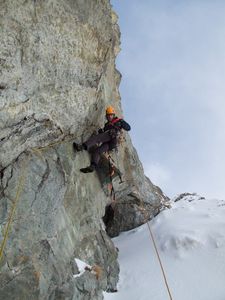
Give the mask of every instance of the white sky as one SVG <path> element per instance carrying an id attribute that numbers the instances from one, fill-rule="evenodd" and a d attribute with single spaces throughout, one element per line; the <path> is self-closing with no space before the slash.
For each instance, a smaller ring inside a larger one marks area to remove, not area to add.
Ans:
<path id="1" fill-rule="evenodd" d="M 119 17 L 119 23 L 121 31 L 122 50 L 117 59 L 117 67 L 123 76 L 120 88 L 125 119 L 132 125 L 131 136 L 147 175 L 154 183 L 160 186 L 167 195 L 171 197 L 181 192 L 196 192 L 204 196 L 221 198 L 225 199 L 225 139 L 224 135 L 225 119 L 225 1 L 207 0 L 184 1 L 172 0 L 110 0 Z"/>

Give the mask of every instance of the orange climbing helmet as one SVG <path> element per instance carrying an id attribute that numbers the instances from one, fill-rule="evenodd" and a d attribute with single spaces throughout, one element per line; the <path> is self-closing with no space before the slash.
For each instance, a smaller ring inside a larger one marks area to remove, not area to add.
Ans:
<path id="1" fill-rule="evenodd" d="M 115 110 L 112 106 L 108 106 L 106 109 L 106 115 L 111 114 L 116 114 L 115 111 Z"/>

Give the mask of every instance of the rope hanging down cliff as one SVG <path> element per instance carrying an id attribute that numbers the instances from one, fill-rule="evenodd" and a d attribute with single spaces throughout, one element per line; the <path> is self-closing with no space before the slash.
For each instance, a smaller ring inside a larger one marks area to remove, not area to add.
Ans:
<path id="1" fill-rule="evenodd" d="M 151 227 L 149 223 L 149 218 L 148 213 L 145 207 L 144 206 L 144 202 L 145 201 L 141 200 L 141 207 L 139 210 L 143 215 L 144 213 L 144 223 L 146 223 L 148 230 L 150 234 L 151 240 L 153 244 L 156 255 L 159 262 L 160 267 L 164 281 L 168 294 L 170 300 L 173 300 L 171 291 L 170 290 L 170 289 L 167 278 L 164 266 L 163 265 L 158 249 L 157 244 L 155 240 L 154 235 L 151 229 Z M 166 203 L 163 203 L 164 207 L 168 208 L 172 207 Z"/>
<path id="2" fill-rule="evenodd" d="M 8 220 L 5 226 L 5 228 L 3 232 L 3 240 L 1 244 L 0 251 L 0 263 L 1 261 L 6 243 L 8 238 L 9 233 L 11 224 L 13 220 L 13 219 L 16 209 L 21 193 L 24 187 L 28 166 L 28 164 L 30 160 L 30 154 L 27 159 L 26 161 L 24 158 L 24 162 L 22 166 L 22 173 L 19 179 L 18 185 L 17 186 L 15 199 L 10 212 Z"/>

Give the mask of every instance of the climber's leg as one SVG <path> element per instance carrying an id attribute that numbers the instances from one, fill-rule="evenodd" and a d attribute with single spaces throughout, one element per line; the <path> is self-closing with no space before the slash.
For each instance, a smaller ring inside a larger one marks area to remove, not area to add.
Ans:
<path id="1" fill-rule="evenodd" d="M 87 150 L 88 152 L 90 149 L 90 148 L 99 143 L 105 143 L 109 142 L 113 139 L 109 132 L 108 131 L 95 135 L 91 136 L 87 141 L 82 144 L 78 144 L 74 142 L 73 145 L 74 150 L 77 151 Z"/>
<path id="2" fill-rule="evenodd" d="M 81 172 L 86 173 L 93 172 L 96 168 L 98 165 L 100 158 L 101 154 L 108 151 L 109 149 L 109 144 L 107 143 L 103 143 L 99 148 L 98 146 L 92 154 L 91 161 L 91 165 L 85 168 L 80 169 Z"/>

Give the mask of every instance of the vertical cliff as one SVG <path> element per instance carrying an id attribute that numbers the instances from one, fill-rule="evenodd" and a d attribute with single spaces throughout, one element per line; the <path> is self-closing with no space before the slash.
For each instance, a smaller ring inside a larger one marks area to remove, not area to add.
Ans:
<path id="1" fill-rule="evenodd" d="M 105 106 L 113 104 L 121 116 L 122 112 L 118 88 L 121 76 L 115 68 L 115 58 L 119 51 L 119 30 L 116 17 L 108 0 L 47 0 L 43 1 L 21 0 L 1 0 L 0 5 L 0 174 L 0 244 L 1 248 L 0 267 L 0 294 L 3 299 L 89 299 L 93 300 L 102 299 L 102 290 L 113 291 L 116 287 L 119 270 L 116 250 L 108 235 L 117 235 L 120 231 L 132 228 L 141 224 L 158 212 L 165 197 L 159 188 L 155 187 L 144 175 L 142 166 L 127 134 L 126 140 L 112 156 L 123 175 L 123 184 L 117 176 L 113 182 L 116 200 L 114 207 L 114 218 L 109 221 L 106 229 L 102 219 L 105 213 L 105 208 L 111 201 L 107 180 L 108 172 L 102 169 L 94 173 L 86 175 L 79 172 L 79 168 L 89 164 L 88 152 L 74 153 L 72 147 L 72 141 L 82 142 L 104 123 Z M 79 258 L 92 266 L 96 265 L 100 267 L 100 275 L 93 271 L 87 270 L 79 276 L 73 276 L 79 273 L 74 258 Z"/>

